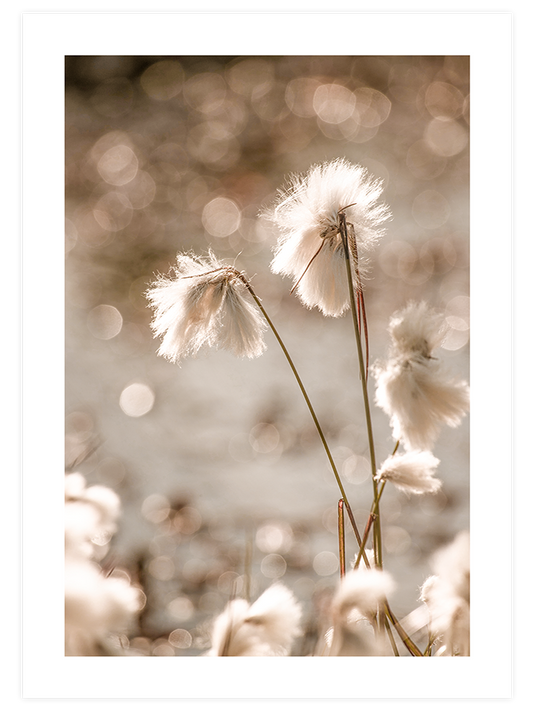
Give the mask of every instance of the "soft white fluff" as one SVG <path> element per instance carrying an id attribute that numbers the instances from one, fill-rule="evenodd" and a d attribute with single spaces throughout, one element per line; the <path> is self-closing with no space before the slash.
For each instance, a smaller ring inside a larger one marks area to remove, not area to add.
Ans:
<path id="1" fill-rule="evenodd" d="M 346 574 L 339 584 L 331 603 L 330 611 L 333 625 L 326 635 L 326 644 L 327 654 L 331 656 L 380 656 L 386 653 L 382 640 L 376 638 L 372 625 L 375 619 L 379 606 L 394 589 L 395 584 L 389 573 L 376 568 L 369 569 L 361 567 Z"/>
<path id="2" fill-rule="evenodd" d="M 273 272 L 294 277 L 297 295 L 308 308 L 318 307 L 327 316 L 339 316 L 347 309 L 349 301 L 344 251 L 339 233 L 339 212 L 344 209 L 347 222 L 353 226 L 353 233 L 357 246 L 357 259 L 352 245 L 351 253 L 355 278 L 355 267 L 362 275 L 366 270 L 368 251 L 375 246 L 384 231 L 378 227 L 390 216 L 387 206 L 378 202 L 382 192 L 382 182 L 369 177 L 367 170 L 359 165 L 354 165 L 343 158 L 313 166 L 304 176 L 292 176 L 289 187 L 281 192 L 273 210 L 265 213 L 281 231 L 271 266 Z M 359 288 L 357 280 L 354 285 Z"/>
<path id="3" fill-rule="evenodd" d="M 68 560 L 65 569 L 65 643 L 67 656 L 87 656 L 101 653 L 101 646 L 105 646 L 110 634 L 126 633 L 135 615 L 141 608 L 141 592 L 123 579 L 104 576 L 96 565 L 88 560 Z"/>
<path id="4" fill-rule="evenodd" d="M 433 350 L 440 345 L 445 334 L 445 323 L 442 316 L 423 303 L 411 303 L 402 311 L 395 314 L 391 320 L 389 330 L 392 342 L 388 362 L 376 363 L 372 369 L 376 380 L 376 403 L 389 415 L 394 439 L 401 439 L 406 449 L 427 450 L 432 448 L 443 424 L 453 427 L 458 425 L 469 409 L 469 389 L 466 382 L 452 379 L 444 370 L 439 360 L 432 355 Z"/>
<path id="5" fill-rule="evenodd" d="M 429 612 L 429 625 L 432 636 L 437 639 L 438 649 L 437 654 L 446 656 L 455 655 L 468 656 L 470 652 L 470 538 L 467 531 L 460 532 L 451 544 L 437 551 L 432 560 L 432 567 L 435 573 L 426 580 L 421 590 L 420 599 L 427 604 Z"/>
<path id="6" fill-rule="evenodd" d="M 342 579 L 332 603 L 332 611 L 335 616 L 342 616 L 355 607 L 365 616 L 372 617 L 377 613 L 378 604 L 384 600 L 395 588 L 395 583 L 389 573 L 377 568 L 360 567 L 347 573 Z"/>
<path id="7" fill-rule="evenodd" d="M 107 487 L 96 485 L 87 487 L 85 478 L 81 474 L 76 472 L 65 476 L 65 547 L 67 555 L 87 558 L 95 556 L 96 550 L 95 541 L 109 540 L 116 531 L 121 508 L 120 500 L 116 493 Z"/>
<path id="8" fill-rule="evenodd" d="M 267 325 L 256 305 L 252 303 L 250 293 L 235 269 L 223 264 L 210 254 L 208 258 L 185 255 L 178 255 L 176 264 L 173 268 L 174 277 L 159 277 L 151 286 L 146 295 L 155 314 L 151 325 L 155 335 L 163 338 L 158 353 L 172 362 L 179 362 L 183 357 L 196 354 L 202 346 L 219 347 L 230 350 L 239 357 L 258 357 L 265 349 L 263 333 Z"/>
<path id="9" fill-rule="evenodd" d="M 142 592 L 124 579 L 104 576 L 95 559 L 106 553 L 106 547 L 101 544 L 108 541 L 116 530 L 121 507 L 119 497 L 109 488 L 98 485 L 87 487 L 85 478 L 78 472 L 65 476 L 65 652 L 67 656 L 83 656 L 100 654 L 111 636 L 126 632 L 141 606 Z"/>
<path id="10" fill-rule="evenodd" d="M 287 656 L 290 652 L 294 639 L 301 634 L 300 623 L 302 611 L 300 605 L 289 590 L 280 583 L 274 583 L 251 605 L 243 599 L 237 599 L 230 602 L 222 614 L 215 619 L 212 632 L 212 648 L 207 652 L 207 656 Z"/>
<path id="11" fill-rule="evenodd" d="M 381 481 L 390 481 L 399 489 L 408 494 L 417 494 L 436 493 L 442 487 L 442 482 L 433 476 L 440 461 L 428 451 L 410 451 L 405 453 L 391 455 L 386 459 L 377 473 L 376 480 Z"/>

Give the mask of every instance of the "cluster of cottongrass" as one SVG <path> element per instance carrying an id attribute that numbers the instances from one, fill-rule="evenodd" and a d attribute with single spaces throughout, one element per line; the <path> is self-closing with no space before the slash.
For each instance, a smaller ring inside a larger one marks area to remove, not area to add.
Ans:
<path id="1" fill-rule="evenodd" d="M 258 358 L 265 350 L 264 331 L 270 326 L 293 371 L 312 416 L 340 490 L 343 515 L 346 510 L 360 546 L 350 570 L 343 570 L 329 607 L 329 623 L 313 654 L 332 656 L 360 656 L 399 655 L 397 640 L 413 655 L 469 655 L 469 544 L 466 532 L 434 558 L 434 574 L 421 586 L 427 644 L 420 650 L 391 610 L 387 597 L 395 590 L 395 582 L 383 566 L 380 502 L 388 482 L 407 495 L 422 496 L 437 493 L 443 484 L 436 476 L 439 461 L 431 451 L 443 426 L 457 427 L 469 409 L 469 385 L 448 375 L 436 353 L 446 334 L 445 318 L 423 301 L 409 303 L 391 317 L 389 329 L 391 343 L 388 358 L 368 366 L 368 338 L 363 281 L 369 270 L 369 254 L 377 247 L 390 211 L 381 201 L 382 185 L 361 167 L 340 159 L 312 167 L 306 175 L 291 177 L 288 187 L 280 192 L 274 207 L 262 213 L 276 225 L 280 234 L 271 266 L 272 272 L 293 278 L 293 290 L 307 308 L 317 308 L 326 316 L 339 317 L 350 307 L 356 336 L 370 452 L 374 498 L 363 537 L 359 532 L 320 422 L 287 349 L 261 301 L 244 273 L 218 259 L 211 251 L 206 258 L 191 254 L 179 254 L 169 276 L 158 276 L 146 294 L 154 314 L 152 329 L 161 342 L 158 353 L 175 364 L 207 347 L 227 349 L 239 357 Z M 290 590 L 277 581 L 254 601 L 236 598 L 212 621 L 209 656 L 287 656 L 302 633 L 302 608 Z M 86 640 L 89 630 L 70 612 L 70 637 L 80 647 L 93 647 L 106 634 L 121 627 L 134 610 L 131 588 L 122 587 L 120 601 L 101 621 L 99 637 Z M 367 378 L 370 371 L 376 382 L 375 403 L 389 416 L 395 449 L 378 468 L 375 457 Z M 110 526 L 112 517 L 110 508 L 98 524 Z M 100 574 L 97 578 L 103 591 L 106 580 Z M 339 534 L 340 551 L 344 545 L 343 535 Z M 89 566 L 89 549 L 83 562 Z"/>
<path id="2" fill-rule="evenodd" d="M 124 571 L 119 576 L 111 571 L 105 571 L 99 563 L 107 553 L 111 538 L 116 531 L 121 507 L 120 499 L 115 492 L 107 487 L 96 485 L 88 487 L 82 473 L 72 473 L 65 476 L 65 655 L 70 656 L 87 656 L 115 654 L 120 650 L 121 636 L 130 632 L 142 607 L 144 598 L 142 591 L 131 583 Z"/>

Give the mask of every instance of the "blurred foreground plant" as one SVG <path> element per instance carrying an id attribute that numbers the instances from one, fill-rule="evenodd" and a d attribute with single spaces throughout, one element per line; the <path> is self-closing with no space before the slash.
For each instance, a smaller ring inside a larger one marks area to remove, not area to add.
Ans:
<path id="1" fill-rule="evenodd" d="M 66 475 L 65 484 L 65 655 L 73 656 L 115 655 L 121 652 L 121 636 L 130 631 L 143 605 L 144 593 L 131 584 L 125 573 L 119 576 L 112 569 L 106 574 L 98 562 L 107 551 L 109 541 L 116 530 L 120 507 L 120 500 L 113 490 L 103 486 L 86 486 L 85 478 L 79 472 Z"/>
<path id="2" fill-rule="evenodd" d="M 300 623 L 302 613 L 301 608 L 290 591 L 281 583 L 273 583 L 251 606 L 245 599 L 235 599 L 230 601 L 223 613 L 214 621 L 212 635 L 212 645 L 206 656 L 287 656 L 290 652 L 294 639 L 302 634 Z"/>
<path id="3" fill-rule="evenodd" d="M 453 542 L 435 553 L 432 563 L 435 574 L 426 580 L 421 590 L 420 599 L 427 605 L 428 615 L 428 625 L 430 636 L 430 644 L 435 646 L 437 656 L 468 656 L 470 652 L 470 541 L 468 532 L 464 531 L 457 535 Z"/>
<path id="4" fill-rule="evenodd" d="M 263 331 L 270 326 L 291 368 L 312 417 L 335 478 L 359 546 L 352 569 L 342 579 L 331 606 L 332 626 L 319 653 L 334 655 L 399 653 L 393 630 L 412 656 L 430 654 L 436 640 L 445 637 L 448 653 L 468 654 L 468 611 L 465 605 L 443 604 L 442 599 L 466 600 L 466 594 L 443 582 L 427 583 L 424 595 L 430 609 L 440 608 L 428 626 L 430 638 L 424 651 L 418 648 L 393 612 L 386 598 L 395 584 L 384 570 L 380 505 L 387 480 L 411 496 L 437 492 L 442 483 L 433 476 L 440 461 L 430 452 L 442 425 L 457 426 L 469 408 L 468 384 L 448 377 L 433 353 L 443 341 L 446 326 L 443 317 L 424 303 L 410 303 L 390 321 L 391 349 L 388 362 L 374 364 L 371 371 L 377 381 L 376 402 L 389 416 L 396 446 L 390 456 L 377 468 L 368 384 L 369 364 L 368 328 L 363 283 L 369 265 L 368 253 L 375 248 L 382 234 L 382 224 L 389 216 L 388 207 L 380 202 L 382 184 L 369 176 L 365 169 L 341 159 L 313 167 L 304 177 L 293 176 L 287 189 L 280 192 L 275 207 L 265 213 L 281 231 L 271 270 L 294 278 L 293 289 L 307 308 L 319 308 L 325 316 L 339 317 L 350 307 L 354 330 L 371 466 L 373 502 L 361 537 L 322 426 L 286 346 L 245 274 L 213 256 L 178 255 L 173 277 L 158 277 L 146 294 L 154 313 L 152 329 L 162 340 L 159 353 L 174 363 L 206 346 L 228 349 L 240 357 L 255 357 L 264 353 Z M 214 626 L 212 654 L 235 655 L 286 654 L 294 632 L 281 644 L 276 619 L 295 619 L 294 602 L 274 586 L 250 607 L 246 600 L 233 600 Z M 343 525 L 338 527 L 342 576 L 345 558 Z M 278 595 L 280 608 L 277 612 L 266 603 Z M 372 549 L 367 552 L 366 543 L 372 534 Z M 372 643 L 368 637 L 368 625 L 373 632 Z M 265 609 L 257 618 L 256 609 Z"/>

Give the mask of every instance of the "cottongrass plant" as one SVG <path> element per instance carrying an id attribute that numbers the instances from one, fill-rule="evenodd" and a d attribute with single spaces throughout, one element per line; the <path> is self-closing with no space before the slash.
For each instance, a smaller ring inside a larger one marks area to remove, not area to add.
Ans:
<path id="1" fill-rule="evenodd" d="M 279 582 L 272 585 L 251 605 L 245 600 L 240 598 L 230 601 L 224 611 L 214 620 L 211 637 L 211 647 L 205 656 L 288 656 L 295 639 L 302 634 L 301 625 L 302 609 L 291 591 Z"/>
<path id="2" fill-rule="evenodd" d="M 253 358 L 261 355 L 265 348 L 263 333 L 266 328 L 266 322 L 251 299 L 250 293 L 237 270 L 219 261 L 211 252 L 207 258 L 184 254 L 178 254 L 172 277 L 160 276 L 147 293 L 147 297 L 155 313 L 151 326 L 156 336 L 161 336 L 162 340 L 158 353 L 174 363 L 189 355 L 194 355 L 204 346 L 216 347 L 232 351 L 236 356 Z"/>
<path id="3" fill-rule="evenodd" d="M 431 494 L 436 493 L 442 488 L 442 481 L 436 478 L 434 474 L 440 461 L 429 451 L 409 451 L 404 453 L 391 455 L 382 464 L 376 476 L 378 482 L 390 481 L 397 488 L 407 494 Z"/>
<path id="4" fill-rule="evenodd" d="M 376 568 L 359 568 L 349 572 L 340 581 L 330 606 L 332 625 L 325 635 L 325 650 L 323 654 L 330 656 L 381 656 L 392 653 L 386 647 L 384 638 L 380 634 L 375 634 L 378 609 L 395 589 L 395 583 L 389 573 Z"/>
<path id="5" fill-rule="evenodd" d="M 98 485 L 87 487 L 85 479 L 79 472 L 65 476 L 65 655 L 73 656 L 113 655 L 119 651 L 120 636 L 130 631 L 143 604 L 143 593 L 125 578 L 106 575 L 98 562 L 107 551 L 109 540 L 116 530 L 118 517 L 120 513 L 120 499 L 111 489 Z"/>
<path id="6" fill-rule="evenodd" d="M 202 346 L 229 348 L 237 356 L 253 358 L 261 354 L 265 348 L 263 332 L 267 324 L 272 330 L 292 371 L 309 410 L 335 477 L 357 539 L 360 543 L 361 538 L 339 474 L 318 418 L 294 363 L 281 337 L 245 274 L 234 267 L 218 260 L 211 252 L 207 259 L 193 255 L 178 254 L 172 276 L 159 276 L 146 292 L 146 297 L 155 313 L 151 326 L 155 336 L 163 337 L 158 353 L 176 364 L 185 356 L 196 355 Z"/>
<path id="7" fill-rule="evenodd" d="M 436 552 L 433 557 L 432 566 L 435 573 L 426 580 L 421 590 L 420 599 L 427 605 L 429 617 L 430 642 L 436 646 L 436 656 L 469 656 L 470 652 L 470 537 L 466 530 L 457 535 L 452 543 Z"/>
<path id="8" fill-rule="evenodd" d="M 344 214 L 348 223 L 352 226 L 357 243 L 353 240 L 351 254 L 355 274 L 364 275 L 368 269 L 368 254 L 377 244 L 383 233 L 382 224 L 390 215 L 388 207 L 379 201 L 382 191 L 382 182 L 370 177 L 362 166 L 354 165 L 343 159 L 333 161 L 314 166 L 304 176 L 293 176 L 287 188 L 280 191 L 275 208 L 265 212 L 281 232 L 271 266 L 273 272 L 295 278 L 293 289 L 308 308 L 318 307 L 325 315 L 337 317 L 346 311 L 350 303 L 349 290 L 345 277 L 345 254 L 341 234 L 340 213 Z M 354 285 L 358 291 L 361 287 L 360 280 L 355 278 Z"/>
<path id="9" fill-rule="evenodd" d="M 391 341 L 389 358 L 385 363 L 377 362 L 373 369 L 377 384 L 376 391 L 376 403 L 389 415 L 394 439 L 401 440 L 408 449 L 429 450 L 434 445 L 442 425 L 457 427 L 469 408 L 469 389 L 466 382 L 452 379 L 433 354 L 436 348 L 442 344 L 446 335 L 446 323 L 443 316 L 423 302 L 410 302 L 406 308 L 394 314 L 390 322 L 389 330 Z"/>
<path id="10" fill-rule="evenodd" d="M 409 495 L 434 495 L 443 483 L 434 476 L 440 461 L 430 452 L 443 424 L 456 427 L 469 409 L 468 384 L 450 377 L 433 354 L 445 337 L 444 318 L 424 303 L 411 303 L 394 315 L 390 323 L 391 347 L 387 362 L 376 362 L 371 369 L 376 381 L 376 404 L 388 414 L 396 444 L 390 456 L 377 468 L 368 384 L 369 348 L 363 281 L 368 272 L 368 256 L 383 234 L 382 223 L 390 217 L 389 208 L 380 201 L 383 186 L 362 167 L 341 159 L 313 166 L 305 175 L 291 177 L 288 188 L 281 190 L 273 208 L 264 212 L 280 230 L 271 271 L 294 278 L 293 290 L 307 308 L 319 308 L 325 316 L 339 317 L 350 307 L 355 336 L 372 477 L 373 502 L 361 537 L 333 457 L 317 415 L 286 346 L 244 273 L 218 260 L 211 252 L 207 258 L 179 254 L 171 277 L 159 277 L 146 294 L 155 313 L 152 325 L 155 336 L 162 338 L 159 354 L 176 363 L 206 346 L 229 349 L 238 356 L 255 357 L 264 353 L 263 330 L 270 326 L 292 370 L 309 409 L 342 496 L 339 505 L 339 552 L 341 579 L 330 610 L 332 625 L 316 653 L 332 655 L 399 654 L 394 631 L 411 656 L 430 655 L 435 639 L 443 637 L 440 654 L 468 654 L 466 631 L 468 576 L 461 576 L 461 585 L 453 584 L 446 556 L 437 559 L 438 575 L 424 586 L 423 597 L 432 613 L 428 625 L 430 640 L 424 651 L 416 645 L 391 609 L 388 598 L 395 584 L 384 569 L 380 503 L 387 481 Z M 289 655 L 293 639 L 300 633 L 300 610 L 291 593 L 280 584 L 273 585 L 251 606 L 246 600 L 234 599 L 214 622 L 210 656 Z M 351 571 L 345 571 L 344 509 L 348 515 L 357 540 L 357 551 Z M 372 547 L 365 547 L 371 537 Z"/>

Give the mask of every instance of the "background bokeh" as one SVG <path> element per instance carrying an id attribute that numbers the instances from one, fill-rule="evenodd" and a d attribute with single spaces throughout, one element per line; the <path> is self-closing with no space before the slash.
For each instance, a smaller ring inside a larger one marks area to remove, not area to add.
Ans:
<path id="1" fill-rule="evenodd" d="M 208 351 L 175 367 L 157 356 L 144 291 L 157 273 L 167 273 L 177 251 L 214 252 L 246 272 L 292 354 L 328 437 L 358 521 L 364 529 L 372 490 L 353 330 L 348 316 L 330 320 L 303 307 L 290 293 L 291 283 L 268 270 L 277 234 L 257 213 L 270 205 L 289 174 L 305 172 L 311 164 L 343 156 L 384 180 L 384 197 L 394 216 L 375 255 L 366 294 L 372 360 L 386 356 L 388 318 L 410 299 L 422 299 L 444 311 L 451 329 L 440 356 L 455 376 L 469 378 L 469 66 L 468 57 L 328 57 L 192 57 L 66 57 L 66 471 L 81 471 L 89 482 L 113 487 L 123 502 L 120 532 L 102 547 L 101 566 L 120 569 L 142 585 L 148 600 L 131 640 L 123 639 L 132 652 L 159 655 L 201 654 L 208 643 L 209 622 L 235 593 L 257 595 L 276 579 L 282 580 L 305 606 L 307 632 L 296 653 L 310 654 L 330 592 L 338 578 L 336 515 L 339 493 L 310 417 L 282 353 L 269 332 L 267 352 L 258 360 L 242 361 L 222 351 Z M 436 496 L 410 498 L 387 488 L 382 504 L 386 565 L 399 585 L 390 602 L 400 618 L 417 606 L 418 588 L 431 571 L 430 554 L 469 525 L 469 434 L 467 420 L 456 430 L 443 430 L 435 448 L 443 490 Z M 394 447 L 386 416 L 373 408 L 379 462 Z M 357 550 L 347 530 L 348 556 Z"/>

